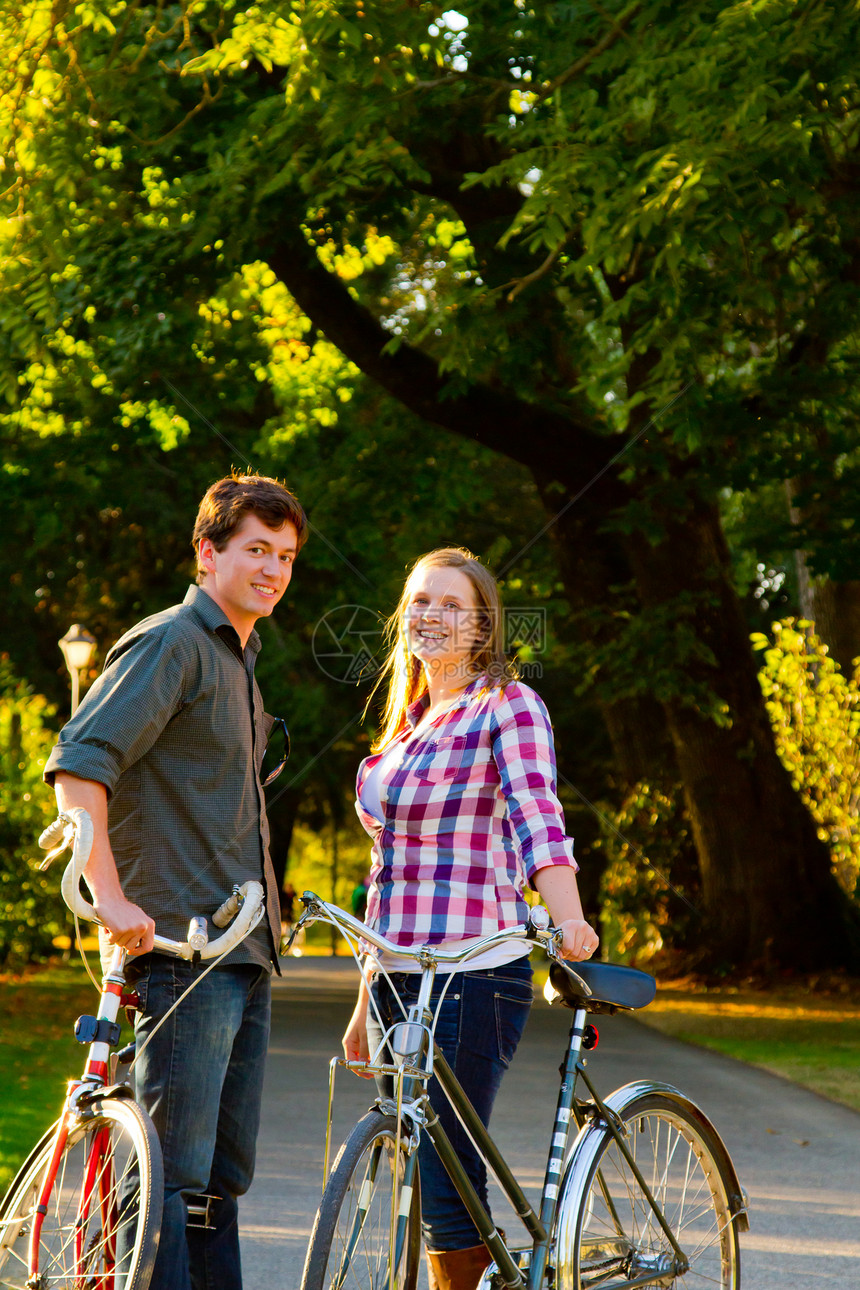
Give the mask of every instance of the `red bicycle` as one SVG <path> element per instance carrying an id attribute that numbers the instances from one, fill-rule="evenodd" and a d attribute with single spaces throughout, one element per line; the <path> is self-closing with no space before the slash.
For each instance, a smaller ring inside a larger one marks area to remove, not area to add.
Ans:
<path id="1" fill-rule="evenodd" d="M 69 1083 L 61 1114 L 29 1154 L 0 1205 L 0 1290 L 146 1290 L 151 1276 L 160 1230 L 163 1187 L 161 1148 L 153 1125 L 145 1111 L 135 1102 L 130 1082 L 116 1080 L 117 1066 L 134 1058 L 134 1044 L 117 1053 L 121 1028 L 117 1019 L 122 1007 L 133 1007 L 137 997 L 125 987 L 126 950 L 116 947 L 102 981 L 96 1015 L 77 1018 L 75 1037 L 89 1047 L 83 1075 Z M 263 915 L 263 888 L 258 882 L 238 886 L 211 919 L 217 927 L 231 927 L 210 943 L 206 918 L 192 918 L 185 943 L 155 936 L 155 950 L 187 959 L 221 959 L 255 927 Z M 96 913 L 80 892 L 80 880 L 92 846 L 93 828 L 87 812 L 75 809 L 61 815 L 40 838 L 42 848 L 53 848 L 43 867 L 71 843 L 74 849 L 62 881 L 63 897 L 76 916 L 97 923 Z"/>

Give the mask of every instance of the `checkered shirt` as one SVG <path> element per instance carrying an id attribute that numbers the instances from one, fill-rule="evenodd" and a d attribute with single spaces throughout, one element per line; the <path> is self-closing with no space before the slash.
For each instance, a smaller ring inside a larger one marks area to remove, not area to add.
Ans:
<path id="1" fill-rule="evenodd" d="M 361 801 L 362 783 L 381 753 L 365 760 L 358 770 L 356 810 L 373 843 L 367 922 L 383 935 L 404 947 L 482 936 L 526 922 L 528 911 L 522 888 L 542 867 L 577 866 L 573 856 L 573 840 L 565 835 L 563 812 L 557 796 L 554 744 L 549 717 L 541 698 L 528 686 L 513 681 L 502 690 L 479 678 L 464 691 L 456 706 L 416 736 L 404 736 L 402 762 L 388 765 L 379 784 L 383 821 L 374 816 Z M 407 713 L 412 730 L 428 704 L 426 696 Z"/>

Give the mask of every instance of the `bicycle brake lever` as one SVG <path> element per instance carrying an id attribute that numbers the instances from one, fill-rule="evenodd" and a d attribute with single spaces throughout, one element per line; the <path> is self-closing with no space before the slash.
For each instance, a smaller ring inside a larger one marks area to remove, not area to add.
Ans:
<path id="1" fill-rule="evenodd" d="M 73 822 L 69 816 L 61 812 L 56 819 L 43 831 L 38 840 L 39 847 L 44 850 L 49 850 L 49 854 L 39 863 L 38 868 L 41 872 L 47 870 L 55 858 L 65 850 L 70 839 L 68 831 Z"/>
<path id="2" fill-rule="evenodd" d="M 562 968 L 575 983 L 587 999 L 593 995 L 593 991 L 584 979 L 578 974 L 573 966 L 566 960 L 557 953 L 550 955 Z"/>

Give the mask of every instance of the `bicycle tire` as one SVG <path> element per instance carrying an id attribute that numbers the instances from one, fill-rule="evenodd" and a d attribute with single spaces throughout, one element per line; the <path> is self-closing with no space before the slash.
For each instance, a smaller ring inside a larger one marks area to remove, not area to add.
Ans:
<path id="1" fill-rule="evenodd" d="M 390 1277 L 392 1186 L 396 1170 L 398 1179 L 402 1178 L 406 1155 L 402 1140 L 398 1162 L 393 1161 L 398 1128 L 394 1117 L 372 1112 L 359 1121 L 337 1156 L 316 1216 L 302 1276 L 302 1290 L 402 1290 L 415 1290 L 421 1251 L 420 1222 L 420 1192 L 417 1170 L 410 1196 L 400 1195 L 399 1210 L 406 1220 L 398 1266 Z"/>
<path id="2" fill-rule="evenodd" d="M 39 1240 L 39 1286 L 45 1290 L 75 1285 L 111 1285 L 112 1290 L 147 1290 L 155 1261 L 163 1199 L 163 1174 L 160 1144 L 150 1118 L 133 1101 L 112 1097 L 92 1106 L 92 1113 L 72 1126 L 59 1162 Z M 19 1172 L 0 1206 L 0 1290 L 27 1290 L 29 1246 L 35 1208 L 53 1154 L 54 1138 L 46 1134 Z M 81 1205 L 88 1165 L 92 1165 L 92 1195 L 89 1205 Z M 75 1262 L 76 1227 L 80 1229 L 81 1262 Z"/>
<path id="3" fill-rule="evenodd" d="M 675 1090 L 647 1091 L 622 1103 L 617 1112 L 624 1130 L 624 1140 L 690 1265 L 687 1271 L 680 1270 L 671 1243 L 656 1218 L 634 1174 L 605 1124 L 585 1130 L 576 1143 L 571 1164 L 572 1187 L 562 1190 L 556 1224 L 554 1251 L 557 1290 L 619 1290 L 653 1271 L 653 1279 L 638 1284 L 667 1288 L 682 1284 L 685 1290 L 741 1290 L 738 1232 L 745 1209 L 742 1194 L 723 1142 L 699 1109 Z"/>

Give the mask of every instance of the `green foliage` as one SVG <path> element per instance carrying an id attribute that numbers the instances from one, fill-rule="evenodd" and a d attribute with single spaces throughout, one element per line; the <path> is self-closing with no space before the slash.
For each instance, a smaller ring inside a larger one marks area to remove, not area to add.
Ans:
<path id="1" fill-rule="evenodd" d="M 52 796 L 42 782 L 42 771 L 56 736 L 51 726 L 56 710 L 22 683 L 13 680 L 6 664 L 0 674 L 0 825 L 0 966 L 20 965 L 49 955 L 53 937 L 66 932 L 65 908 L 59 894 L 59 867 L 44 874 L 35 867 L 41 855 L 36 844 L 38 835 L 54 817 Z"/>
<path id="2" fill-rule="evenodd" d="M 781 759 L 818 826 L 819 836 L 829 845 L 835 873 L 846 892 L 855 895 L 860 874 L 860 824 L 857 817 L 860 792 L 860 667 L 851 678 L 845 677 L 807 621 L 790 618 L 773 624 L 774 642 L 762 634 L 753 635 L 754 647 L 763 653 L 763 665 L 759 676 Z"/>
<path id="3" fill-rule="evenodd" d="M 94 993 L 81 964 L 73 962 L 20 975 L 0 977 L 0 1016 L 3 1020 L 3 1041 L 0 1047 L 0 1086 L 5 1091 L 0 1103 L 0 1193 L 2 1197 L 33 1145 L 54 1120 L 62 1107 L 67 1079 L 80 1075 L 85 1051 L 73 1037 L 74 1018 L 93 1009 Z"/>
<path id="4" fill-rule="evenodd" d="M 288 877 L 299 896 L 307 888 L 349 910 L 352 891 L 370 870 L 370 840 L 358 824 L 348 821 L 343 829 L 339 830 L 336 845 L 331 828 L 312 829 L 306 825 L 298 825 L 295 831 L 288 872 Z"/>
<path id="5" fill-rule="evenodd" d="M 314 533 L 280 622 L 266 628 L 265 689 L 272 705 L 294 713 L 295 747 L 307 755 L 289 781 L 312 815 L 342 818 L 357 752 L 356 695 L 325 680 L 313 664 L 313 628 L 333 605 L 387 610 L 406 560 L 440 541 L 466 542 L 519 579 L 532 599 L 553 609 L 577 672 L 606 704 L 642 694 L 737 729 L 748 715 L 715 703 L 719 681 L 749 659 L 740 627 L 729 647 L 712 626 L 733 621 L 710 600 L 729 580 L 717 540 L 689 568 L 714 567 L 713 586 L 691 585 L 683 527 L 722 491 L 755 514 L 764 495 L 774 508 L 764 535 L 734 534 L 742 587 L 796 542 L 808 551 L 812 573 L 860 576 L 858 402 L 857 8 L 808 0 L 590 5 L 466 0 L 456 11 L 430 0 L 361 5 L 349 0 L 187 0 L 65 5 L 0 2 L 0 124 L 5 162 L 0 227 L 0 431 L 10 528 L 0 559 L 15 658 L 46 693 L 59 695 L 55 639 L 77 617 L 103 639 L 180 595 L 188 566 L 187 523 L 202 488 L 235 461 L 284 474 L 311 504 Z M 547 530 L 521 463 L 560 485 L 558 512 L 576 502 L 578 540 L 565 551 L 567 592 L 578 613 L 565 622 L 549 555 L 533 539 Z M 594 713 L 560 684 L 553 718 L 577 733 Z M 794 481 L 800 523 L 779 526 L 784 483 Z M 669 535 L 674 550 L 655 579 L 642 575 Z M 574 736 L 577 783 L 594 773 Z M 500 470 L 490 447 L 521 464 Z M 476 416 L 452 416 L 464 398 Z"/>
<path id="6" fill-rule="evenodd" d="M 780 758 L 830 850 L 835 875 L 848 895 L 856 895 L 860 870 L 860 740 L 860 665 L 852 678 L 845 677 L 807 621 L 790 618 L 772 624 L 773 640 L 761 633 L 752 634 L 753 647 L 763 655 L 759 677 Z M 692 947 L 700 920 L 691 907 L 698 905 L 698 885 L 688 823 L 678 786 L 641 783 L 633 787 L 618 810 L 606 810 L 598 845 L 608 857 L 601 885 L 603 942 L 610 958 L 645 963 L 663 949 L 680 950 Z"/>
<path id="7" fill-rule="evenodd" d="M 601 884 L 601 950 L 609 960 L 645 965 L 663 949 L 681 950 L 693 944 L 702 919 L 697 911 L 699 884 L 688 824 L 676 786 L 640 782 L 630 790 L 618 811 L 608 810 L 602 817 L 599 845 L 608 858 Z"/>
<path id="8" fill-rule="evenodd" d="M 730 722 L 726 704 L 720 701 L 709 682 L 694 680 L 693 675 L 698 665 L 713 667 L 715 660 L 698 627 L 697 617 L 712 606 L 712 598 L 708 591 L 692 589 L 647 610 L 617 607 L 613 615 L 613 632 L 607 633 L 607 615 L 594 612 L 583 616 L 588 630 L 583 632 L 584 642 L 576 652 L 581 670 L 580 692 L 584 693 L 593 686 L 602 698 L 610 703 L 623 699 L 642 696 L 665 702 L 675 699 L 706 714 L 718 726 L 728 726 Z M 602 636 L 606 643 L 597 643 Z"/>

